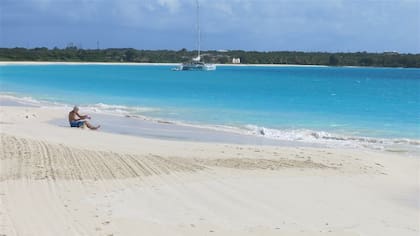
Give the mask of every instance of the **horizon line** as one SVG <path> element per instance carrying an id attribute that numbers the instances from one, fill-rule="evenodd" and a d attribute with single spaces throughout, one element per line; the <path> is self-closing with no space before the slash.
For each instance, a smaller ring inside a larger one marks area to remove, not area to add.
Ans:
<path id="1" fill-rule="evenodd" d="M 393 50 L 387 51 L 311 51 L 289 50 L 256 50 L 234 49 L 201 49 L 201 51 L 206 52 L 213 51 L 221 53 L 225 53 L 234 51 L 253 52 L 265 53 L 282 52 L 308 53 L 325 53 L 334 54 L 359 53 L 378 54 L 391 53 L 395 54 L 408 55 L 406 54 L 416 55 L 420 54 L 420 52 L 407 52 L 391 51 Z M 75 45 L 71 46 L 63 47 L 56 47 L 58 46 L 52 47 L 43 46 L 35 47 L 22 47 L 18 46 L 14 47 L 4 47 L 0 46 L 0 49 L 38 49 L 45 48 L 49 50 L 60 49 L 58 50 L 63 50 L 74 47 L 79 50 L 110 50 L 114 49 L 121 50 L 128 50 L 132 49 L 140 51 L 180 51 L 185 50 L 188 52 L 195 52 L 198 50 L 193 48 L 193 50 L 185 48 L 175 49 L 164 49 L 166 48 L 158 49 L 143 49 L 131 47 L 120 47 L 98 48 L 85 48 Z"/>

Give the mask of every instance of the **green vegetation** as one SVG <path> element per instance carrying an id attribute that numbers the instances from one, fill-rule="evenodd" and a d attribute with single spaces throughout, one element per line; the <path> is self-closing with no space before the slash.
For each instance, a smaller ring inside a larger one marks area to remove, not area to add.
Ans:
<path id="1" fill-rule="evenodd" d="M 415 67 L 420 68 L 420 54 L 401 54 L 393 52 L 381 53 L 370 53 L 364 52 L 346 53 L 306 52 L 288 51 L 266 52 L 234 50 L 225 52 L 213 51 L 206 51 L 202 52 L 204 61 L 214 63 L 223 64 L 232 62 L 232 58 L 240 58 L 242 64 L 287 64 L 310 65 L 351 66 L 399 67 Z M 80 49 L 74 46 L 61 49 L 56 48 L 50 49 L 44 47 L 31 49 L 21 48 L 0 48 L 0 61 L 53 61 L 76 62 L 132 62 L 155 63 L 178 63 L 188 61 L 196 55 L 196 51 L 190 51 L 183 49 L 178 51 L 168 50 L 138 50 L 130 48 L 92 50 L 94 49 Z"/>

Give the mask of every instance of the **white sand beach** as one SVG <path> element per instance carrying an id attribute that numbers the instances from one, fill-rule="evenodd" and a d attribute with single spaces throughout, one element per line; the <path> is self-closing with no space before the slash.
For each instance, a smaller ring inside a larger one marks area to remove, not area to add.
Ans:
<path id="1" fill-rule="evenodd" d="M 420 187 L 420 159 L 404 156 L 399 153 L 358 149 L 346 149 L 315 147 L 262 146 L 153 139 L 59 126 L 48 122 L 54 119 L 65 118 L 68 111 L 62 108 L 0 106 L 0 162 L 0 235 L 330 235 L 419 235 Z"/>

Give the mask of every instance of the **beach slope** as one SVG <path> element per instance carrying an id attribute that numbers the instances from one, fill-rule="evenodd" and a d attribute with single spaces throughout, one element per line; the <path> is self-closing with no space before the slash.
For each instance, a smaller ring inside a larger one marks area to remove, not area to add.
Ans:
<path id="1" fill-rule="evenodd" d="M 398 153 L 366 150 L 305 147 L 258 146 L 217 143 L 184 142 L 145 138 L 57 126 L 47 122 L 52 119 L 65 118 L 66 110 L 55 108 L 0 106 L 0 223 L 0 235 L 241 235 L 419 235 L 419 159 L 406 157 Z"/>

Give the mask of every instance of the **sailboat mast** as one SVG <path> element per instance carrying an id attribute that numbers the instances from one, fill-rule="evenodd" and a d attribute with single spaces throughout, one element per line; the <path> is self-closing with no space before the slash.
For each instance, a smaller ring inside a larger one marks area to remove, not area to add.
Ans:
<path id="1" fill-rule="evenodd" d="M 200 56 L 201 44 L 201 40 L 200 23 L 199 6 L 199 0 L 196 0 L 197 8 L 197 14 L 196 12 L 197 18 L 197 48 L 198 54 L 197 58 L 200 62 Z"/>

